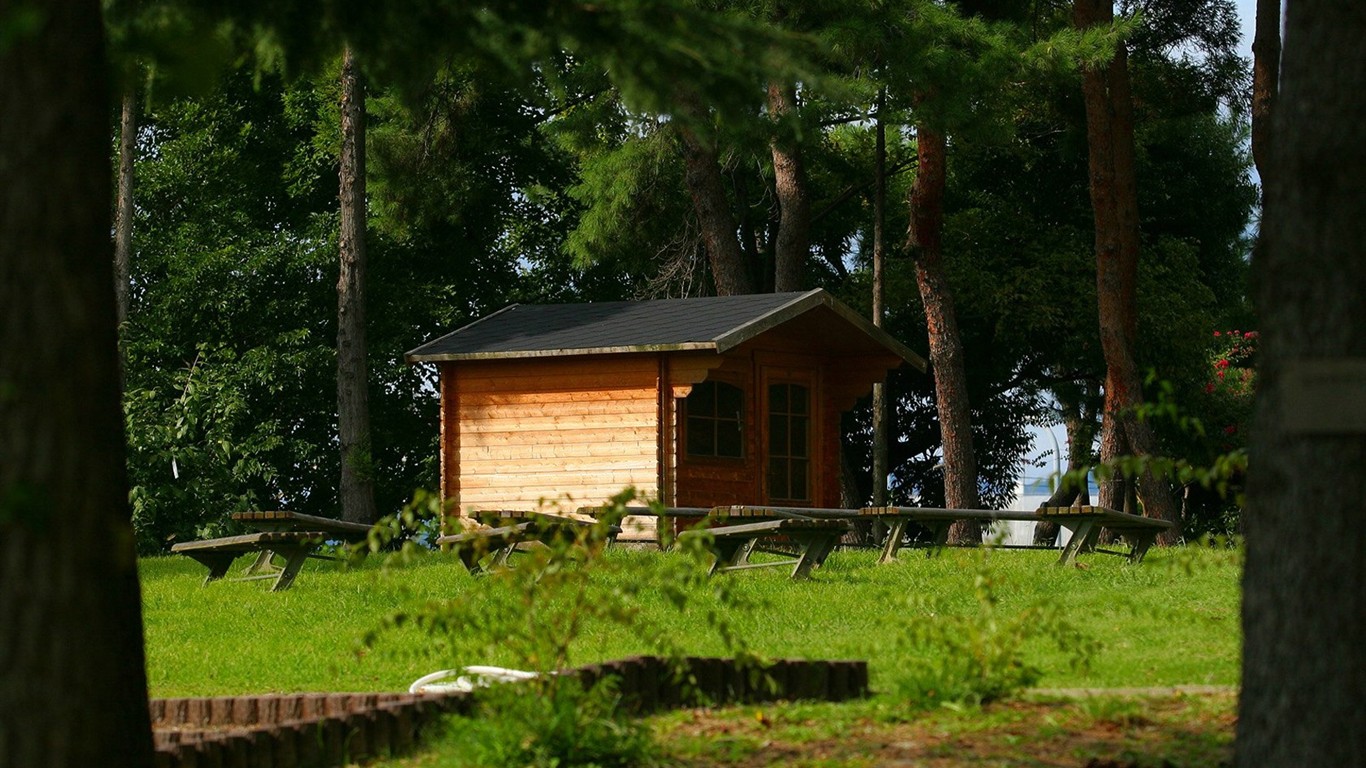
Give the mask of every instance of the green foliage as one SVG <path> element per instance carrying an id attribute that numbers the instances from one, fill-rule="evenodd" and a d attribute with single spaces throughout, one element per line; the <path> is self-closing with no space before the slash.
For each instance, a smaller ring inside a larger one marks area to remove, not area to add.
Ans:
<path id="1" fill-rule="evenodd" d="M 636 569 L 603 556 L 617 523 L 627 514 L 627 504 L 636 498 L 632 488 L 612 498 L 598 514 L 597 524 L 566 529 L 542 546 L 518 555 L 515 567 L 495 571 L 488 577 L 488 589 L 459 596 L 445 603 L 425 605 L 418 611 L 397 611 L 385 625 L 386 629 L 415 623 L 463 658 L 509 657 L 532 671 L 549 672 L 577 664 L 573 649 L 588 629 L 608 622 L 629 631 L 654 652 L 676 659 L 684 653 L 683 643 L 643 609 L 646 602 L 655 599 L 677 611 L 699 611 L 728 654 L 748 659 L 747 643 L 733 629 L 729 614 L 744 607 L 727 580 L 712 580 L 706 576 L 710 556 L 704 537 L 690 538 L 676 545 L 682 557 L 665 558 L 652 569 Z"/>
<path id="2" fill-rule="evenodd" d="M 448 724 L 453 749 L 445 750 L 446 765 L 476 768 L 611 768 L 651 764 L 657 751 L 650 728 L 642 721 L 622 715 L 620 699 L 610 681 L 602 681 L 588 690 L 574 677 L 549 677 L 533 694 L 524 689 L 527 684 L 503 685 L 482 692 L 473 716 L 459 718 Z"/>
<path id="3" fill-rule="evenodd" d="M 1044 671 L 1027 660 L 1026 644 L 1037 639 L 1053 642 L 1074 667 L 1085 668 L 1099 649 L 1098 642 L 1071 622 L 1054 603 L 1036 603 L 1014 613 L 1002 609 L 996 583 L 989 565 L 989 550 L 982 550 L 972 584 L 977 613 L 966 615 L 945 615 L 931 606 L 915 603 L 912 612 L 919 617 L 909 623 L 904 642 L 912 661 L 896 682 L 898 692 L 913 706 L 923 708 L 946 704 L 980 704 L 1010 696 L 1038 682 Z"/>
<path id="4" fill-rule="evenodd" d="M 266 506 L 333 516 L 340 457 L 335 450 L 336 87 L 331 79 L 287 85 L 277 77 L 240 71 L 225 76 L 210 94 L 174 100 L 148 115 L 139 140 L 132 309 L 123 333 L 130 472 L 139 545 L 143 553 L 165 549 L 169 540 L 224 533 L 229 512 Z M 521 176 L 505 177 L 483 171 L 490 155 L 449 154 L 468 141 L 421 144 L 425 122 L 393 100 L 380 98 L 373 140 L 379 176 L 369 247 L 368 333 L 371 377 L 371 456 L 379 510 L 397 510 L 413 488 L 436 483 L 436 411 L 429 371 L 404 364 L 401 354 L 420 341 L 499 308 L 521 291 L 516 254 L 497 250 L 503 223 L 519 215 L 512 201 L 538 159 L 531 149 L 518 156 Z M 474 100 L 467 114 L 443 116 L 463 133 L 468 125 L 490 135 L 489 154 L 518 143 L 516 120 L 494 133 L 518 107 L 493 97 Z M 432 173 L 459 190 L 415 200 L 408 194 Z M 451 252 L 490 251 L 481 259 L 451 258 Z M 425 168 L 405 165 L 410 152 L 427 158 Z"/>
<path id="5" fill-rule="evenodd" d="M 0 53 L 4 53 L 12 46 L 33 35 L 41 29 L 44 19 L 44 13 L 35 6 L 25 4 L 19 4 L 15 7 L 10 7 L 0 19 Z"/>
<path id="6" fill-rule="evenodd" d="M 542 546 L 520 556 L 514 567 L 495 571 L 487 580 L 489 588 L 476 598 L 473 593 L 393 614 L 385 624 L 387 630 L 414 623 L 462 658 L 488 658 L 495 653 L 511 657 L 519 667 L 539 673 L 536 678 L 482 694 L 476 718 L 463 720 L 454 726 L 472 742 L 471 765 L 516 766 L 606 766 L 635 764 L 650 751 L 649 732 L 627 718 L 609 681 L 589 688 L 556 672 L 575 665 L 574 649 L 595 625 L 610 624 L 626 630 L 656 652 L 679 663 L 686 650 L 685 638 L 677 637 L 643 610 L 645 603 L 658 600 L 678 611 L 702 611 L 708 628 L 722 641 L 727 653 L 750 665 L 758 664 L 730 623 L 730 614 L 744 608 L 724 580 L 710 580 L 704 566 L 710 556 L 704 537 L 690 538 L 676 545 L 686 557 L 667 559 L 656 568 L 620 570 L 620 565 L 602 556 L 636 492 L 629 488 L 603 505 L 596 524 L 558 532 Z M 675 663 L 674 675 L 682 676 L 682 667 Z M 383 630 L 368 637 L 373 645 Z"/>
<path id="7" fill-rule="evenodd" d="M 170 540 L 222 532 L 228 513 L 260 505 L 324 512 L 339 460 L 330 449 L 335 374 L 332 350 L 335 273 L 330 205 L 336 186 L 327 160 L 310 153 L 309 92 L 270 82 L 258 90 L 244 73 L 227 77 L 212 97 L 174 101 L 150 116 L 139 139 L 137 217 L 135 221 L 132 306 L 123 334 L 127 428 L 134 517 L 141 551 L 156 551 Z"/>

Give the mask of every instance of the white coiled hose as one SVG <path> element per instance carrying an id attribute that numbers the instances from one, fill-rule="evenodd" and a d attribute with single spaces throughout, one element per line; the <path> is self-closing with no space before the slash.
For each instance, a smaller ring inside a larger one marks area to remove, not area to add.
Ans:
<path id="1" fill-rule="evenodd" d="M 538 673 L 492 666 L 469 666 L 459 669 L 440 670 L 423 676 L 414 681 L 408 689 L 408 693 L 431 693 L 468 692 L 497 683 L 515 682 L 529 680 L 538 677 Z M 455 680 L 448 682 L 438 682 L 454 676 Z"/>

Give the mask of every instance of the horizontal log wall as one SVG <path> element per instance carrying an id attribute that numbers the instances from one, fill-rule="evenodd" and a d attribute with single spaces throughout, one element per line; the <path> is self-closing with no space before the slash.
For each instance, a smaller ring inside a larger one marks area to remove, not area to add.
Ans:
<path id="1" fill-rule="evenodd" d="M 460 362 L 443 365 L 443 476 L 447 499 L 460 512 L 500 509 L 535 510 L 542 500 L 570 507 L 599 504 L 629 485 L 648 495 L 658 492 L 658 359 L 651 354 L 573 358 Z"/>

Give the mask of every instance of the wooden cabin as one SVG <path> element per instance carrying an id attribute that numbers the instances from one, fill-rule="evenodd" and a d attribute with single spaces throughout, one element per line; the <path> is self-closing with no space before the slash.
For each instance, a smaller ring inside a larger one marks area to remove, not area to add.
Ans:
<path id="1" fill-rule="evenodd" d="M 534 509 L 542 501 L 596 506 L 628 486 L 675 507 L 751 504 L 839 507 L 839 418 L 891 370 L 908 363 L 924 371 L 925 360 L 820 289 L 811 292 L 565 305 L 513 305 L 410 351 L 409 363 L 434 363 L 439 371 L 442 496 L 457 516 L 474 511 Z"/>

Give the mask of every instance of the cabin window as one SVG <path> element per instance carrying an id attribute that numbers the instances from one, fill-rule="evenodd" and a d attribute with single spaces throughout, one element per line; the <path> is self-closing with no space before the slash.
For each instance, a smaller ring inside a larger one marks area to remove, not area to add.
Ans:
<path id="1" fill-rule="evenodd" d="M 744 458 L 743 426 L 744 422 L 744 393 L 740 388 L 728 383 L 716 381 L 708 381 L 694 385 L 691 392 L 684 402 L 685 415 L 686 451 L 691 457 Z"/>
<path id="2" fill-rule="evenodd" d="M 810 501 L 810 452 L 809 448 L 810 400 L 808 388 L 799 384 L 781 383 L 770 385 L 768 389 L 769 404 L 768 459 L 768 495 L 771 500 Z"/>

